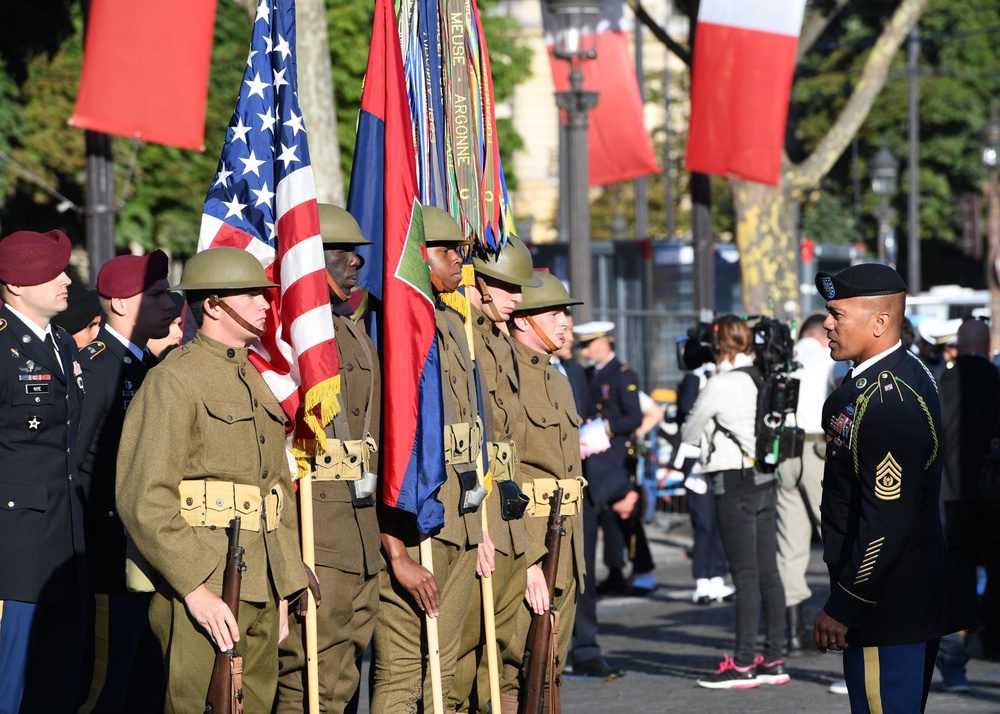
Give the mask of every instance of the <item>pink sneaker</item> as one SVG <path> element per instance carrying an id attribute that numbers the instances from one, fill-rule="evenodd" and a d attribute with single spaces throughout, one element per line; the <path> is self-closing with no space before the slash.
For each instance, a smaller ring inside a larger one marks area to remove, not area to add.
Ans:
<path id="1" fill-rule="evenodd" d="M 698 679 L 697 684 L 702 687 L 714 689 L 742 689 L 755 688 L 760 686 L 755 665 L 754 664 L 744 667 L 739 667 L 729 655 L 725 654 L 724 659 L 721 663 L 716 673 Z"/>

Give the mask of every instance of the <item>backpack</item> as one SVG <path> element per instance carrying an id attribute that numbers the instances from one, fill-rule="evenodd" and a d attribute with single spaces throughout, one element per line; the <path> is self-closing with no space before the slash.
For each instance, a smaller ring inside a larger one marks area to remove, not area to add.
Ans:
<path id="1" fill-rule="evenodd" d="M 799 380 L 782 373 L 771 371 L 764 374 L 756 364 L 734 370 L 745 372 L 753 379 L 758 391 L 755 423 L 755 453 L 751 455 L 744 452 L 744 456 L 753 463 L 755 470 L 762 473 L 773 473 L 784 460 L 802 457 L 805 433 L 802 428 L 786 424 L 787 416 L 795 413 L 798 400 Z M 742 450 L 740 443 L 734 434 L 720 425 L 716 419 L 715 428 L 732 441 Z"/>

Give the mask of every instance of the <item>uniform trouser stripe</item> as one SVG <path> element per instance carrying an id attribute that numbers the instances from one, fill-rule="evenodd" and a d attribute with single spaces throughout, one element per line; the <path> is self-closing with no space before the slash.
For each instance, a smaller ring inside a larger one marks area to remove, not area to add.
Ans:
<path id="1" fill-rule="evenodd" d="M 924 710 L 938 647 L 938 639 L 903 645 L 890 645 L 866 647 L 848 647 L 843 653 L 843 663 L 852 712 L 856 714 L 915 714 Z"/>
<path id="2" fill-rule="evenodd" d="M 881 677 L 879 657 L 879 651 L 877 647 L 867 647 L 863 649 L 865 688 L 870 714 L 883 714 L 881 695 Z"/>
<path id="3" fill-rule="evenodd" d="M 110 604 L 108 594 L 94 593 L 95 603 L 93 641 L 94 655 L 93 670 L 91 686 L 86 703 L 81 708 L 78 714 L 87 714 L 95 708 L 106 683 L 109 658 L 109 644 L 110 640 L 109 621 Z"/>
<path id="4" fill-rule="evenodd" d="M 17 712 L 20 707 L 25 685 L 26 661 L 32 623 L 36 609 L 36 604 L 0 600 L 0 711 Z"/>

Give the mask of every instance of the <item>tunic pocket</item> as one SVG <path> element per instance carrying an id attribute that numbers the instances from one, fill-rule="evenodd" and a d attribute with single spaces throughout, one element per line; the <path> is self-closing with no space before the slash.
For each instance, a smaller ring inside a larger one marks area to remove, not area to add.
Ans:
<path id="1" fill-rule="evenodd" d="M 203 450 L 206 471 L 212 476 L 221 475 L 256 474 L 259 464 L 259 448 L 251 405 L 238 402 L 211 400 L 204 400 L 207 417 L 203 430 Z"/>
<path id="2" fill-rule="evenodd" d="M 46 512 L 48 504 L 48 494 L 46 486 L 41 483 L 26 481 L 5 481 L 0 483 L 0 511 L 19 511 L 30 510 L 40 512 Z"/>

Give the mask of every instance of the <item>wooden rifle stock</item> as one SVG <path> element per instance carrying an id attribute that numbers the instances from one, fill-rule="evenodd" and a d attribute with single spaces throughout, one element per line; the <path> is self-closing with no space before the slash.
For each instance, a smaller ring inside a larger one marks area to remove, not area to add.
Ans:
<path id="1" fill-rule="evenodd" d="M 558 617 L 554 606 L 555 588 L 562 538 L 565 533 L 564 525 L 565 517 L 561 515 L 563 488 L 557 488 L 550 497 L 550 518 L 545 540 L 547 552 L 542 561 L 541 567 L 546 581 L 550 606 L 550 611 L 541 615 L 533 614 L 528 634 L 522 668 L 524 686 L 520 714 L 545 714 L 545 688 L 546 672 L 551 668 L 549 698 L 557 708 L 550 708 L 551 714 L 557 714 L 558 693 L 554 691 L 558 648 L 552 637 L 554 619 Z"/>
<path id="2" fill-rule="evenodd" d="M 205 714 L 243 714 L 243 701 L 242 680 L 243 658 L 237 651 L 235 645 L 231 650 L 217 652 L 206 703 Z M 222 599 L 232 612 L 234 617 L 238 620 L 242 572 L 247 567 L 243 561 L 244 548 L 239 545 L 241 519 L 238 515 L 231 521 L 226 563 L 223 579 L 223 588 Z"/>

